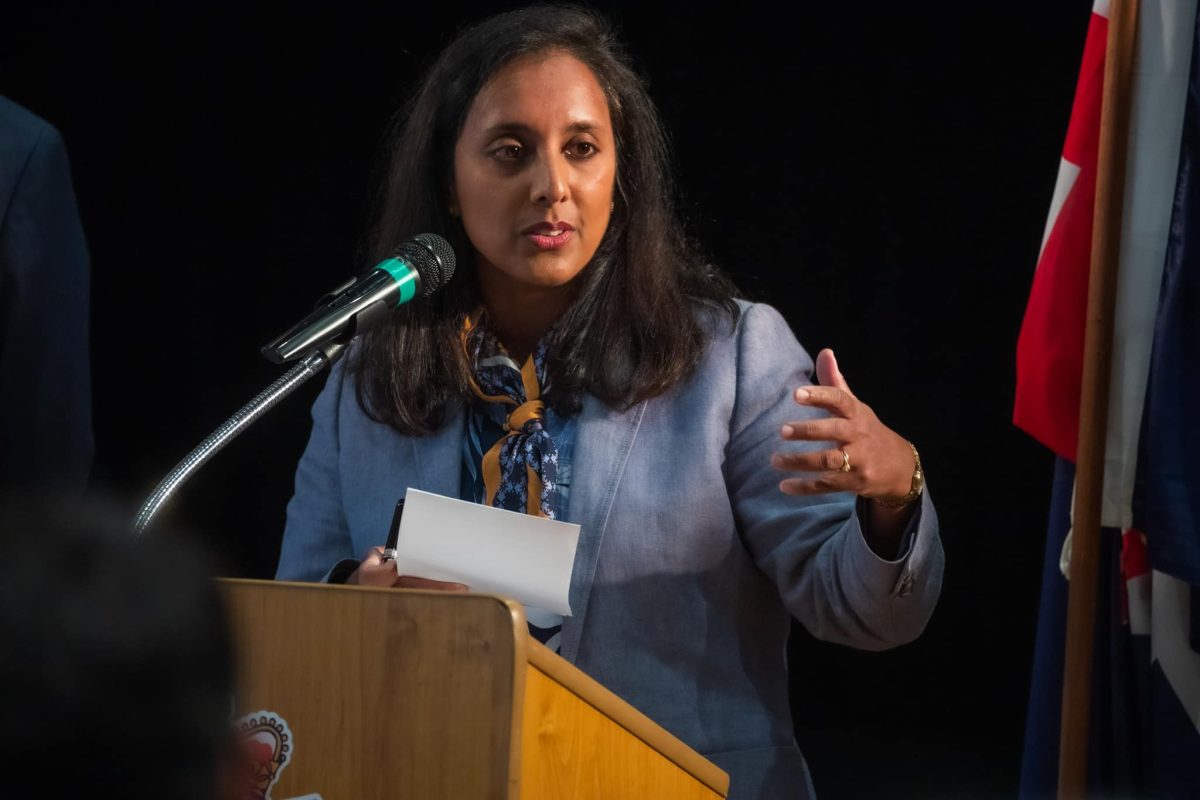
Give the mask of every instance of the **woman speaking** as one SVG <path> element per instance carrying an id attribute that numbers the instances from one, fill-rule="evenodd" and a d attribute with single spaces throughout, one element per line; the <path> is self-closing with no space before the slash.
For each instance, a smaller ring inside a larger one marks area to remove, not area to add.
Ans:
<path id="1" fill-rule="evenodd" d="M 495 16 L 462 33 L 433 64 L 397 126 L 374 250 L 381 259 L 409 235 L 429 231 L 448 238 L 459 257 L 459 274 L 443 292 L 408 304 L 354 346 L 314 404 L 312 437 L 298 467 L 277 578 L 319 581 L 347 561 L 350 582 L 452 589 L 461 587 L 402 576 L 379 556 L 395 500 L 409 487 L 578 523 L 582 529 L 569 591 L 573 617 L 530 619 L 533 634 L 731 774 L 731 798 L 805 797 L 813 792 L 790 718 L 785 647 L 792 616 L 818 638 L 878 650 L 910 641 L 923 630 L 940 592 L 942 551 L 916 448 L 882 423 L 847 385 L 830 350 L 812 360 L 773 307 L 736 300 L 731 284 L 692 248 L 674 208 L 665 135 L 647 91 L 605 21 L 580 9 L 534 7 Z"/>

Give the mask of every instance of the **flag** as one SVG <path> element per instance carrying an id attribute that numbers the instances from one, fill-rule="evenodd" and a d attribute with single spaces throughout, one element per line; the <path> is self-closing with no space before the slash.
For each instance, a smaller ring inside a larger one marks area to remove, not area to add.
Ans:
<path id="1" fill-rule="evenodd" d="M 1091 14 L 1067 133 L 1027 307 L 1018 340 L 1016 397 L 1013 422 L 1061 457 L 1075 462 L 1089 272 L 1107 30 L 1108 0 L 1097 0 Z"/>
<path id="2" fill-rule="evenodd" d="M 1134 632 L 1148 637 L 1150 649 L 1150 788 L 1157 794 L 1174 798 L 1200 795 L 1200 473 L 1200 285 L 1200 18 L 1193 12 L 1191 64 L 1168 241 L 1153 336 L 1153 345 L 1139 439 L 1132 507 L 1134 528 L 1125 538 L 1145 550 L 1141 593 L 1133 596 L 1133 577 L 1129 575 L 1132 606 L 1135 598 L 1143 605 L 1142 620 L 1150 629 Z"/>
<path id="3" fill-rule="evenodd" d="M 1200 409 L 1200 50 L 1195 0 L 1140 3 L 1129 124 L 1107 428 L 1093 681 L 1088 780 L 1089 793 L 1124 796 L 1200 796 L 1200 616 L 1194 614 L 1200 577 L 1200 462 L 1200 425 L 1189 416 Z M 1082 366 L 1082 330 L 1075 330 L 1077 309 L 1086 309 L 1087 279 L 1042 278 L 1043 271 L 1090 263 L 1090 220 L 1083 254 L 1051 249 L 1058 226 L 1084 224 L 1062 217 L 1070 201 L 1091 211 L 1096 181 L 1087 153 L 1064 201 L 1056 191 L 1018 348 L 1018 393 L 1013 420 L 1058 454 L 1022 765 L 1021 796 L 1044 797 L 1054 793 L 1057 774 L 1067 586 L 1059 565 L 1068 541 L 1081 372 L 1050 376 L 1051 363 Z M 1083 70 L 1100 70 L 1086 56 L 1108 3 L 1095 4 Z M 1055 343 L 1038 339 L 1057 333 L 1063 337 Z M 1078 89 L 1071 127 L 1081 106 Z"/>

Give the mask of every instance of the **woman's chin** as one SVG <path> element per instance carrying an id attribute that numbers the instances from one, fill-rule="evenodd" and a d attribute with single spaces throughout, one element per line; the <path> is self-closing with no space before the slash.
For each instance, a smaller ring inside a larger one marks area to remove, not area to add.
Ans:
<path id="1" fill-rule="evenodd" d="M 529 264 L 527 268 L 508 273 L 509 279 L 531 288 L 547 290 L 565 287 L 573 282 L 583 270 L 582 266 L 543 263 Z"/>
<path id="2" fill-rule="evenodd" d="M 529 253 L 522 253 L 499 262 L 481 258 L 477 262 L 481 277 L 487 283 L 494 282 L 526 287 L 533 290 L 551 290 L 568 286 L 580 275 L 587 263 L 581 253 L 558 250 Z"/>

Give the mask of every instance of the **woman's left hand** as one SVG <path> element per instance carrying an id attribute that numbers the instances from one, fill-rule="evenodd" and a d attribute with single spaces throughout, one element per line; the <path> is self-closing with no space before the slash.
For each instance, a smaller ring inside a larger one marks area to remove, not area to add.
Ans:
<path id="1" fill-rule="evenodd" d="M 832 350 L 824 348 L 816 358 L 816 373 L 820 385 L 803 386 L 794 391 L 794 400 L 800 405 L 820 408 L 828 411 L 831 417 L 791 422 L 783 426 L 781 433 L 783 440 L 833 442 L 833 448 L 807 452 L 774 453 L 771 465 L 780 470 L 812 473 L 804 478 L 788 478 L 780 482 L 780 491 L 792 495 L 809 495 L 833 492 L 851 492 L 864 497 L 902 497 L 910 492 L 915 466 L 913 451 L 908 442 L 881 422 L 872 410 L 853 394 L 839 368 Z"/>

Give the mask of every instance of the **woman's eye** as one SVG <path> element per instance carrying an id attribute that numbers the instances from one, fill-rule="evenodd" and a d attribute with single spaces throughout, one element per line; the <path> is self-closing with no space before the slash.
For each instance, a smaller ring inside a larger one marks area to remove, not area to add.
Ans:
<path id="1" fill-rule="evenodd" d="M 568 148 L 569 154 L 576 157 L 585 158 L 595 155 L 597 148 L 592 142 L 582 141 L 571 144 Z"/>
<path id="2" fill-rule="evenodd" d="M 518 160 L 523 156 L 522 147 L 518 145 L 503 145 L 492 150 L 492 156 L 497 159 L 503 161 L 514 161 Z"/>

